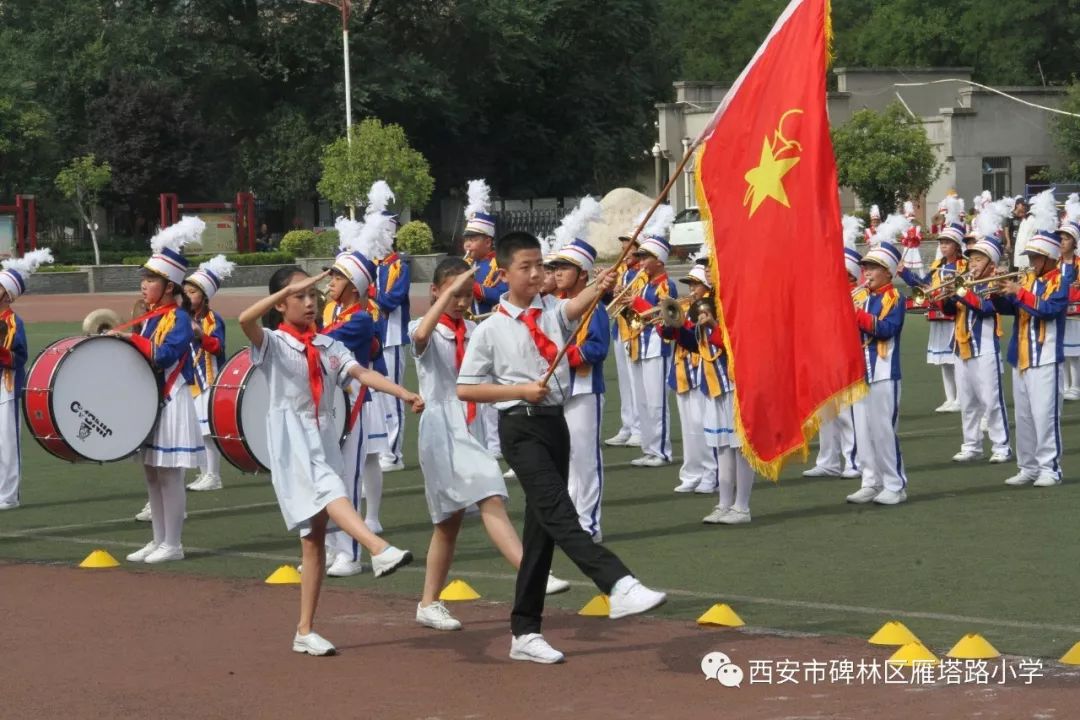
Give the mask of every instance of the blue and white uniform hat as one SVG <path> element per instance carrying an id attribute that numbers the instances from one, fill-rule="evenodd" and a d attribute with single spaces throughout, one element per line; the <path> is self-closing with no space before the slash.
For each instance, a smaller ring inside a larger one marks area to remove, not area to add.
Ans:
<path id="1" fill-rule="evenodd" d="M 644 252 L 654 256 L 662 262 L 667 262 L 671 249 L 668 239 L 669 233 L 675 217 L 675 210 L 673 206 L 666 204 L 661 204 L 654 212 L 648 223 L 639 237 L 637 253 Z"/>
<path id="2" fill-rule="evenodd" d="M 680 278 L 680 281 L 685 283 L 696 282 L 700 283 L 710 290 L 712 289 L 712 281 L 708 269 L 708 258 L 703 258 L 696 261 L 684 278 Z"/>
<path id="3" fill-rule="evenodd" d="M 179 288 L 183 282 L 190 263 L 181 254 L 182 246 L 199 240 L 205 228 L 205 222 L 196 216 L 185 216 L 178 222 L 162 230 L 151 239 L 151 248 L 154 254 L 143 266 L 143 268 L 172 282 Z"/>
<path id="4" fill-rule="evenodd" d="M 208 301 L 213 297 L 220 288 L 224 280 L 231 276 L 236 264 L 228 260 L 225 255 L 220 254 L 199 265 L 198 269 L 184 281 L 193 284 L 201 290 Z"/>
<path id="5" fill-rule="evenodd" d="M 964 223 L 964 200 L 958 196 L 954 195 L 947 197 L 942 201 L 945 227 L 940 231 L 937 237 L 938 241 L 945 240 L 955 242 L 958 246 L 963 247 L 964 239 L 967 233 L 967 229 Z"/>
<path id="6" fill-rule="evenodd" d="M 901 258 L 901 250 L 889 241 L 882 241 L 868 251 L 860 263 L 864 264 L 873 263 L 885 268 L 891 275 L 895 274 Z"/>
<path id="7" fill-rule="evenodd" d="M 582 238 L 588 236 L 588 225 L 601 219 L 602 210 L 599 202 L 590 196 L 586 196 L 579 201 L 578 205 L 565 216 L 554 232 L 554 241 L 550 257 L 553 262 L 569 262 L 588 272 L 593 268 L 596 257 L 596 249 Z"/>
<path id="8" fill-rule="evenodd" d="M 52 263 L 53 259 L 50 249 L 44 248 L 26 253 L 22 258 L 13 258 L 3 261 L 0 265 L 0 285 L 7 293 L 9 301 L 13 301 L 27 292 L 26 279 L 32 274 L 43 264 Z"/>
<path id="9" fill-rule="evenodd" d="M 863 234 L 863 222 L 860 217 L 845 214 L 842 218 L 842 233 L 844 248 L 844 258 L 846 273 L 855 278 L 859 278 L 861 274 L 861 268 L 860 264 L 862 257 L 855 248 L 856 241 Z"/>
<path id="10" fill-rule="evenodd" d="M 648 253 L 666 264 L 669 257 L 671 248 L 667 240 L 661 237 L 654 237 L 650 236 L 640 240 L 636 254 Z"/>
<path id="11" fill-rule="evenodd" d="M 1073 238 L 1074 242 L 1080 242 L 1080 194 L 1076 193 L 1071 193 L 1065 203 L 1065 217 L 1057 232 L 1067 234 Z"/>
<path id="12" fill-rule="evenodd" d="M 983 254 L 988 257 L 993 265 L 997 265 L 1000 261 L 1004 253 L 1003 245 L 994 237 L 981 237 L 974 244 L 967 249 L 968 256 L 973 252 L 977 252 Z"/>
<path id="13" fill-rule="evenodd" d="M 475 235 L 483 235 L 493 238 L 495 237 L 495 217 L 491 214 L 490 203 L 490 188 L 482 178 L 468 181 L 467 197 L 468 201 L 464 212 L 466 223 L 463 236 Z"/>
<path id="14" fill-rule="evenodd" d="M 341 273 L 354 285 L 361 296 L 365 295 L 369 286 L 375 282 L 377 269 L 374 263 L 364 251 L 371 253 L 374 246 L 374 232 L 364 230 L 368 222 L 361 222 L 340 216 L 334 224 L 339 233 L 341 253 L 337 255 L 331 269 Z M 381 215 L 373 215 L 372 219 L 378 224 L 386 222 Z"/>
<path id="15" fill-rule="evenodd" d="M 557 262 L 567 262 L 575 265 L 587 272 L 591 271 L 594 267 L 597 254 L 596 249 L 586 241 L 579 239 L 575 239 L 555 254 L 553 259 Z"/>
<path id="16" fill-rule="evenodd" d="M 1030 208 L 1031 215 L 1035 221 L 1037 230 L 1033 237 L 1029 239 L 1023 254 L 1036 254 L 1045 256 L 1055 260 L 1061 259 L 1061 241 L 1054 228 L 1058 227 L 1056 206 L 1052 190 L 1046 190 L 1033 198 Z"/>

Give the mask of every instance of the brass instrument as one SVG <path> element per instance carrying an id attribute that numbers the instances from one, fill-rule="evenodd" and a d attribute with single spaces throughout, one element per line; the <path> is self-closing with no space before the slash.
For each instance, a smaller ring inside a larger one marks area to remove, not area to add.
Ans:
<path id="1" fill-rule="evenodd" d="M 634 287 L 632 282 L 622 287 L 613 297 L 609 303 L 607 308 L 610 316 L 618 315 L 628 308 L 633 299 L 633 295 L 627 295 L 628 291 Z"/>
<path id="2" fill-rule="evenodd" d="M 929 288 L 919 287 L 913 288 L 912 299 L 916 304 L 923 305 L 929 302 L 937 301 L 958 293 L 968 287 L 972 281 L 971 272 L 957 274 L 935 287 Z"/>
<path id="3" fill-rule="evenodd" d="M 110 308 L 99 308 L 89 313 L 84 319 L 82 325 L 83 332 L 88 335 L 99 335 L 104 334 L 121 325 L 122 321 L 119 314 Z M 135 319 L 148 311 L 145 301 L 141 298 L 136 299 L 133 305 L 130 319 Z"/>
<path id="4" fill-rule="evenodd" d="M 979 297 L 985 298 L 991 295 L 1002 293 L 1002 289 L 998 285 L 1004 281 L 1014 279 L 1018 282 L 1023 282 L 1024 279 L 1034 271 L 1029 268 L 1023 270 L 1007 273 L 994 275 L 978 281 L 979 285 L 985 284 L 988 286 L 974 292 Z"/>
<path id="5" fill-rule="evenodd" d="M 471 310 L 467 309 L 463 312 L 463 319 L 478 323 L 495 314 L 495 311 L 481 314 L 474 314 Z"/>
<path id="6" fill-rule="evenodd" d="M 694 302 L 691 297 L 677 298 L 665 298 L 660 301 L 657 306 L 642 315 L 655 316 L 667 328 L 676 328 L 681 327 L 685 324 L 690 307 Z"/>
<path id="7" fill-rule="evenodd" d="M 853 303 L 857 306 L 860 299 L 859 297 L 862 292 L 869 289 L 869 282 L 863 282 L 851 289 L 851 298 Z"/>

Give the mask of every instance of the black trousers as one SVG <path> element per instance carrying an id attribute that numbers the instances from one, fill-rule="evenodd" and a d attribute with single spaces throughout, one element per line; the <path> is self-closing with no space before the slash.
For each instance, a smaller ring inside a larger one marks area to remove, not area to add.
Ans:
<path id="1" fill-rule="evenodd" d="M 577 512 L 567 492 L 570 449 L 569 433 L 564 416 L 502 415 L 498 423 L 502 453 L 517 476 L 526 498 L 524 526 L 522 532 L 523 558 L 517 577 L 510 629 L 515 636 L 541 632 L 546 586 L 556 544 L 603 593 L 609 594 L 616 581 L 631 573 L 617 556 L 594 541 L 580 526 Z"/>

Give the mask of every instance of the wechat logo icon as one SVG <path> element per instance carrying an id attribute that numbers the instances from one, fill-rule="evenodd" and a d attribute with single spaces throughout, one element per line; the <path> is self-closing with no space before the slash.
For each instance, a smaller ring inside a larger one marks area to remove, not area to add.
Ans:
<path id="1" fill-rule="evenodd" d="M 733 664 L 729 656 L 721 652 L 710 652 L 702 658 L 700 666 L 706 680 L 716 679 L 722 686 L 730 688 L 740 687 L 744 679 L 744 673 L 740 666 Z"/>

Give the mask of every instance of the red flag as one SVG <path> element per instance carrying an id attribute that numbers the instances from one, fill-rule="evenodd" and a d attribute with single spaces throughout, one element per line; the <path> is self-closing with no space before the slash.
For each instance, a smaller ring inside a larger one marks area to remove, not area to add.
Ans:
<path id="1" fill-rule="evenodd" d="M 755 470 L 775 481 L 785 460 L 797 451 L 804 457 L 821 420 L 865 393 L 865 368 L 844 263 L 836 167 L 829 131 L 825 86 L 829 49 L 829 0 L 792 0 L 758 51 L 727 94 L 697 143 L 697 197 L 712 245 L 712 267 L 721 322 L 736 388 L 736 425 L 746 457 Z"/>

